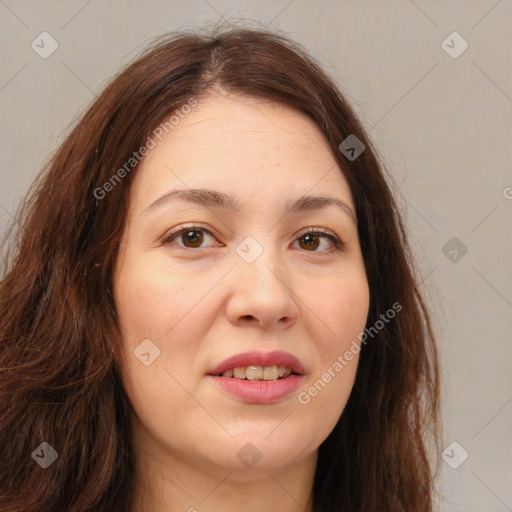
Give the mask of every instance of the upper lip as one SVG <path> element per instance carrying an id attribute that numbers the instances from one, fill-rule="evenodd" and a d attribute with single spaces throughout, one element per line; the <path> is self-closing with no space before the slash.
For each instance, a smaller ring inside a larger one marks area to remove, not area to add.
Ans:
<path id="1" fill-rule="evenodd" d="M 262 367 L 276 365 L 291 368 L 294 373 L 302 375 L 305 373 L 304 369 L 301 363 L 295 356 L 283 351 L 274 351 L 268 352 L 252 351 L 234 355 L 225 360 L 208 372 L 209 375 L 220 375 L 226 370 L 244 366 L 257 365 Z"/>

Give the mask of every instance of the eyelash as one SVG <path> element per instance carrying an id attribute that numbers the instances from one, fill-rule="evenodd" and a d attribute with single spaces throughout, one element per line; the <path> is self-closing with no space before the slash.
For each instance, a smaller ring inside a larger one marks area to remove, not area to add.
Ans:
<path id="1" fill-rule="evenodd" d="M 307 235 L 320 235 L 329 239 L 335 247 L 331 248 L 335 251 L 340 252 L 344 249 L 344 242 L 335 235 L 328 231 L 321 228 L 305 228 L 305 231 L 300 232 L 295 241 Z M 164 236 L 161 242 L 164 245 L 169 245 L 174 244 L 173 240 L 177 238 L 182 234 L 188 231 L 202 231 L 207 233 L 214 238 L 216 237 L 207 229 L 203 227 L 195 225 L 179 225 L 172 231 Z M 321 251 L 304 251 L 307 252 L 322 254 L 331 254 L 333 251 L 328 249 Z M 194 248 L 185 247 L 179 244 L 175 244 L 182 249 L 195 251 L 202 249 L 202 247 Z"/>

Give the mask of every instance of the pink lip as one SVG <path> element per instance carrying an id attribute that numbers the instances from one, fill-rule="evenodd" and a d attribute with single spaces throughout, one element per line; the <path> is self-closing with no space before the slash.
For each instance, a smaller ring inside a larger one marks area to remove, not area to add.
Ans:
<path id="1" fill-rule="evenodd" d="M 207 373 L 221 389 L 231 395 L 246 402 L 264 404 L 275 403 L 290 395 L 298 389 L 305 376 L 305 371 L 300 361 L 294 355 L 281 351 L 261 352 L 253 351 L 235 355 L 227 359 Z M 252 381 L 220 376 L 226 370 L 250 365 L 267 366 L 276 365 L 291 368 L 294 373 L 285 378 L 272 381 Z"/>
<path id="2" fill-rule="evenodd" d="M 299 387 L 305 376 L 293 374 L 283 379 L 272 381 L 253 381 L 217 376 L 210 376 L 214 381 L 222 390 L 235 397 L 245 402 L 264 404 L 268 404 L 277 402 L 285 398 L 295 392 Z"/>
<path id="3" fill-rule="evenodd" d="M 279 365 L 287 367 L 292 369 L 294 373 L 301 375 L 305 374 L 304 368 L 299 360 L 294 356 L 288 353 L 280 351 L 263 352 L 253 351 L 235 355 L 227 359 L 208 372 L 208 375 L 219 376 L 226 370 L 244 366 L 255 365 L 264 366 Z"/>

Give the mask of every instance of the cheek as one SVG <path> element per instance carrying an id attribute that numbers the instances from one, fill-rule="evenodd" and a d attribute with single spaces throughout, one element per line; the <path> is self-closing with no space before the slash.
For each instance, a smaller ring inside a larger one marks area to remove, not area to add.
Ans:
<path id="1" fill-rule="evenodd" d="M 175 272 L 159 270 L 157 265 L 145 262 L 144 266 L 135 264 L 123 267 L 118 279 L 115 291 L 115 300 L 123 337 L 119 362 L 123 386 L 136 414 L 156 437 L 163 435 L 162 425 L 180 424 L 180 432 L 187 432 L 191 430 L 181 421 L 176 421 L 176 410 L 191 410 L 190 395 L 184 390 L 193 388 L 194 382 L 191 370 L 200 338 L 197 333 L 201 326 L 190 321 L 191 315 L 187 314 L 199 300 L 201 296 L 198 290 L 191 294 L 194 289 L 183 275 Z M 146 367 L 134 353 L 141 354 L 140 348 L 142 340 L 150 340 L 154 346 L 145 342 L 150 352 L 150 364 Z"/>
<path id="2" fill-rule="evenodd" d="M 140 391 L 144 396 L 143 388 L 148 390 L 163 389 L 159 383 L 166 383 L 164 388 L 180 396 L 180 388 L 167 372 L 169 372 L 185 385 L 192 383 L 192 369 L 196 355 L 200 349 L 202 337 L 210 319 L 207 313 L 208 304 L 204 297 L 207 290 L 199 277 L 163 267 L 156 262 L 145 261 L 143 265 L 134 260 L 123 266 L 116 281 L 115 298 L 119 322 L 123 338 L 121 349 L 122 355 L 122 366 L 125 371 L 126 385 L 127 389 L 136 389 L 135 395 Z M 142 346 L 151 352 L 149 359 L 154 361 L 146 368 L 135 355 L 147 352 Z M 153 353 L 157 355 L 153 360 Z"/>
<path id="3" fill-rule="evenodd" d="M 322 322 L 311 324 L 316 326 L 311 334 L 319 359 L 313 374 L 309 378 L 304 392 L 299 398 L 299 402 L 307 407 L 309 403 L 314 409 L 323 411 L 325 424 L 333 427 L 343 410 L 353 387 L 358 363 L 361 344 L 358 337 L 365 329 L 369 307 L 369 289 L 365 273 L 354 272 L 338 280 L 327 283 L 317 289 L 310 289 L 307 304 L 311 310 Z"/>
<path id="4" fill-rule="evenodd" d="M 309 294 L 308 305 L 321 320 L 312 336 L 319 359 L 305 386 L 297 398 L 301 408 L 317 418 L 318 438 L 322 441 L 334 427 L 342 414 L 353 388 L 358 364 L 361 344 L 358 337 L 365 329 L 369 306 L 369 293 L 366 277 L 348 279 L 322 287 L 322 289 Z"/>
<path id="5" fill-rule="evenodd" d="M 127 329 L 127 335 L 145 338 L 150 337 L 161 338 L 199 301 L 204 293 L 201 286 L 196 286 L 184 277 L 182 273 L 169 271 L 160 271 L 150 263 L 145 263 L 143 267 L 134 265 L 130 268 L 125 268 L 117 284 L 115 298 L 121 325 Z"/>
<path id="6" fill-rule="evenodd" d="M 359 275 L 355 274 L 354 276 L 327 283 L 315 289 L 309 288 L 307 304 L 315 315 L 320 319 L 327 336 L 317 336 L 312 339 L 317 340 L 321 354 L 328 355 L 332 359 L 333 355 L 344 352 L 358 336 L 364 330 L 369 309 L 369 290 L 365 274 Z"/>

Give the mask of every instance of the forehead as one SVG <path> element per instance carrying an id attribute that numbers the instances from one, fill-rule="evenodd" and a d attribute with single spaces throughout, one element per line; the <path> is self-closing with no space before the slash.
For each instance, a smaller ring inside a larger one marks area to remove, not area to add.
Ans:
<path id="1" fill-rule="evenodd" d="M 260 194 L 281 197 L 286 193 L 299 195 L 309 191 L 317 193 L 338 193 L 351 205 L 351 200 L 349 187 L 323 135 L 313 121 L 303 113 L 280 103 L 249 97 L 216 94 L 200 100 L 146 156 L 135 178 L 136 196 L 144 195 L 146 199 L 174 186 L 196 188 L 205 186 L 237 195 L 244 199 Z"/>

